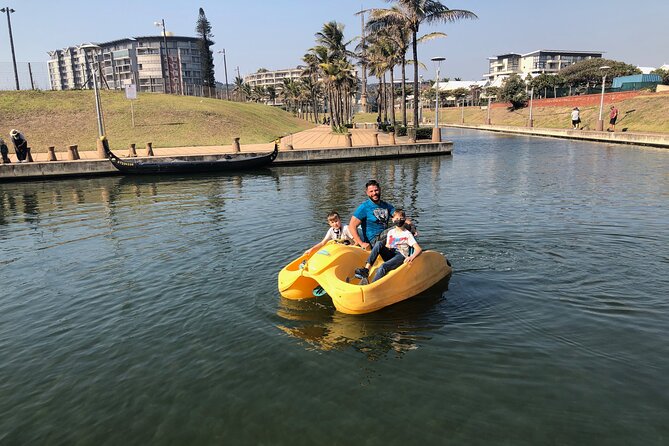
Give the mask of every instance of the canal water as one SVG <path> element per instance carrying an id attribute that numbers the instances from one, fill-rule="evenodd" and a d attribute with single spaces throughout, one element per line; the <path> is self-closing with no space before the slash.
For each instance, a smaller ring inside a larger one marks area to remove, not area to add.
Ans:
<path id="1" fill-rule="evenodd" d="M 287 167 L 237 175 L 131 178 L 115 177 L 0 185 L 0 444 L 146 445 L 151 444 L 429 444 L 448 445 L 624 444 L 667 445 L 669 435 L 669 151 L 447 129 L 444 134 L 456 144 L 453 156 Z M 277 271 L 326 234 L 326 214 L 334 208 L 347 217 L 364 198 L 364 183 L 371 177 L 381 181 L 383 198 L 406 210 L 419 226 L 421 246 L 446 253 L 454 266 L 453 276 L 420 296 L 366 316 L 350 316 L 336 312 L 327 296 L 304 302 L 282 300 L 277 290 Z"/>

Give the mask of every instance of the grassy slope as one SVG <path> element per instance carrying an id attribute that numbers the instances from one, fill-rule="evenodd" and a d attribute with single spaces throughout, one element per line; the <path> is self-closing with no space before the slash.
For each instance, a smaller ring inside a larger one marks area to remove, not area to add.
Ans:
<path id="1" fill-rule="evenodd" d="M 243 144 L 268 142 L 277 137 L 309 128 L 313 125 L 275 108 L 263 105 L 238 103 L 204 98 L 158 94 L 141 94 L 134 103 L 136 127 L 132 127 L 130 104 L 122 91 L 102 91 L 101 98 L 107 135 L 113 147 L 126 147 L 131 142 L 143 147 L 146 142 L 153 142 L 154 147 L 170 147 L 231 144 L 234 137 L 240 137 Z M 10 129 L 17 128 L 24 133 L 34 151 L 44 152 L 49 145 L 56 146 L 57 150 L 63 150 L 67 145 L 78 144 L 81 150 L 94 150 L 97 133 L 97 123 L 93 91 L 24 91 L 18 92 L 2 91 L 0 95 L 0 133 L 7 142 Z"/>
<path id="2" fill-rule="evenodd" d="M 638 96 L 631 99 L 623 100 L 616 103 L 620 113 L 617 130 L 625 128 L 631 132 L 650 132 L 669 133 L 669 95 L 654 95 Z M 572 107 L 533 107 L 534 126 L 546 128 L 571 128 L 570 115 Z M 497 125 L 526 126 L 529 118 L 529 107 L 511 112 L 504 108 L 493 108 L 490 113 L 492 124 Z M 596 128 L 599 112 L 599 106 L 592 106 L 580 107 L 581 113 L 582 127 L 592 130 Z M 486 116 L 486 110 L 482 110 L 478 107 L 465 107 L 465 124 L 484 124 Z M 440 122 L 459 124 L 461 120 L 461 109 L 450 107 L 440 109 Z M 375 122 L 377 115 L 369 113 L 356 115 L 355 122 Z M 435 112 L 424 110 L 425 118 L 433 122 Z M 609 107 L 604 107 L 604 124 L 608 124 L 607 112 Z M 397 113 L 397 118 L 401 120 L 401 114 Z M 412 114 L 409 111 L 409 124 Z"/>

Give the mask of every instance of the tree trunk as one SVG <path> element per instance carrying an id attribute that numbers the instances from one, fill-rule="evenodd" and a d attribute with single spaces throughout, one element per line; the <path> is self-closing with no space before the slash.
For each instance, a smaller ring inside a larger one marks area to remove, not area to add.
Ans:
<path id="1" fill-rule="evenodd" d="M 413 83 L 414 87 L 413 98 L 413 124 L 414 128 L 418 128 L 418 88 L 418 73 L 419 65 L 418 67 L 417 48 L 417 30 L 412 30 L 412 45 L 414 68 L 414 76 Z"/>
<path id="2" fill-rule="evenodd" d="M 402 124 L 405 128 L 407 126 L 406 95 L 406 79 L 405 64 L 406 66 L 405 60 L 406 54 L 403 54 L 402 59 L 402 101 L 401 105 L 402 119 Z"/>
<path id="3" fill-rule="evenodd" d="M 394 78 L 394 66 L 390 66 L 390 98 L 391 114 L 391 118 L 393 126 L 393 128 L 396 124 L 396 116 L 394 104 L 395 104 Z"/>

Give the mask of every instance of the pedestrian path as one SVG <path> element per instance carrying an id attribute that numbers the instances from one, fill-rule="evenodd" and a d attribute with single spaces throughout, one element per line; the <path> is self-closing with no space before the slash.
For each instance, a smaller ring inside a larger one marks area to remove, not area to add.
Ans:
<path id="1" fill-rule="evenodd" d="M 334 134 L 329 126 L 321 125 L 314 128 L 283 137 L 281 141 L 280 150 L 289 150 L 290 146 L 295 150 L 301 150 L 339 148 L 347 146 L 347 137 L 343 134 Z M 170 148 L 153 146 L 154 156 L 214 155 L 234 152 L 232 142 L 230 145 L 174 147 Z M 391 134 L 387 134 L 374 129 L 349 129 L 353 147 L 360 146 L 375 146 L 374 135 L 377 134 L 379 145 L 398 145 L 410 143 L 408 137 L 397 137 L 393 143 Z M 270 142 L 258 144 L 245 144 L 240 140 L 240 151 L 247 153 L 261 153 L 273 150 L 274 143 Z M 85 160 L 101 159 L 96 150 L 92 150 L 79 151 L 80 159 Z M 129 157 L 129 147 L 115 147 L 114 142 L 110 140 L 111 148 L 118 157 Z M 32 153 L 35 162 L 47 162 L 47 153 Z M 148 153 L 144 146 L 136 146 L 137 157 L 144 157 Z M 68 161 L 67 152 L 56 152 L 57 161 Z M 16 159 L 15 155 L 11 154 L 9 159 L 14 163 Z"/>

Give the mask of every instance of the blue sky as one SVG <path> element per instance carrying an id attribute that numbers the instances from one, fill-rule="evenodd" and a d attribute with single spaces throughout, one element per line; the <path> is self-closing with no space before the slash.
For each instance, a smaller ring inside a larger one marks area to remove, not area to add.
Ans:
<path id="1" fill-rule="evenodd" d="M 11 15 L 17 61 L 44 65 L 48 59 L 47 51 L 79 44 L 86 41 L 101 42 L 132 36 L 160 34 L 153 21 L 164 19 L 168 30 L 178 35 L 193 36 L 199 7 L 203 7 L 213 29 L 216 51 L 226 48 L 229 79 L 238 65 L 242 74 L 254 72 L 261 67 L 272 69 L 287 68 L 301 63 L 301 57 L 314 43 L 314 35 L 325 22 L 333 20 L 344 23 L 347 40 L 360 35 L 360 18 L 353 14 L 361 8 L 387 7 L 388 3 L 380 0 L 259 0 L 255 1 L 203 0 L 199 2 L 163 0 L 108 1 L 94 0 L 6 0 L 1 4 L 17 10 Z M 472 10 L 480 20 L 424 27 L 423 32 L 440 31 L 448 34 L 448 38 L 431 41 L 419 47 L 419 57 L 427 66 L 426 78 L 432 78 L 435 71 L 428 59 L 435 56 L 447 57 L 441 68 L 442 76 L 476 80 L 487 70 L 487 57 L 508 52 L 524 53 L 539 49 L 587 50 L 605 51 L 605 57 L 643 66 L 659 66 L 669 62 L 669 1 L 589 0 L 576 1 L 486 0 L 456 1 L 441 0 L 448 8 Z M 11 59 L 5 14 L 0 17 L 0 76 L 9 70 Z M 216 78 L 223 81 L 223 62 L 220 54 L 215 54 Z"/>

